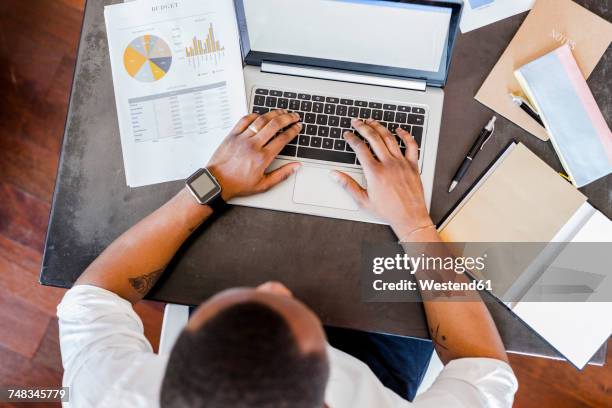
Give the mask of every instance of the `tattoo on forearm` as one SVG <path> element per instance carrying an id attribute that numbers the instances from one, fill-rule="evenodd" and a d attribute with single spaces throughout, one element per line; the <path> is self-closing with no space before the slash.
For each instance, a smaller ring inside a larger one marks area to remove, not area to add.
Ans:
<path id="1" fill-rule="evenodd" d="M 152 272 L 137 277 L 131 278 L 127 278 L 130 284 L 139 294 L 144 296 L 150 289 L 154 286 L 162 272 L 164 271 L 165 267 Z"/>
<path id="2" fill-rule="evenodd" d="M 447 339 L 446 336 L 441 334 L 439 328 L 440 330 L 440 325 L 439 323 L 434 331 L 431 327 L 430 332 L 432 340 L 435 346 L 438 347 L 442 348 L 444 350 L 448 350 L 448 347 L 442 342 L 446 342 Z"/>

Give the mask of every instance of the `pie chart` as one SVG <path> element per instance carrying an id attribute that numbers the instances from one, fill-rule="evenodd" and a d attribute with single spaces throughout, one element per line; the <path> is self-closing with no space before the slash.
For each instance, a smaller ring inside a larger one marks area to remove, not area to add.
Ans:
<path id="1" fill-rule="evenodd" d="M 166 75 L 170 68 L 172 63 L 172 53 L 167 43 L 162 39 L 153 35 L 144 35 L 134 39 L 126 48 L 124 52 L 124 66 L 128 74 L 135 79 L 141 82 L 154 82 L 161 79 Z"/>

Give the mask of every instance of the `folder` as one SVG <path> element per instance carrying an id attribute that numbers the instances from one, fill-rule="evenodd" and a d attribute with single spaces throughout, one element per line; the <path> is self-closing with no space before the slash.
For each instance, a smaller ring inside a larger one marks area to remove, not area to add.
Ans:
<path id="1" fill-rule="evenodd" d="M 531 256 L 503 263 L 499 268 L 488 268 L 486 276 L 471 275 L 479 279 L 491 279 L 494 284 L 492 294 L 578 368 L 583 368 L 612 333 L 612 302 L 600 300 L 612 291 L 612 271 L 604 271 L 610 263 L 611 253 L 601 253 L 595 263 L 601 277 L 596 293 L 583 296 L 582 302 L 564 301 L 535 302 L 534 289 L 550 278 L 551 269 L 539 269 L 537 264 L 544 258 L 557 264 L 565 262 L 563 245 L 545 246 L 549 242 L 598 243 L 612 243 L 612 222 L 588 203 L 586 197 L 522 144 L 512 143 L 445 219 L 439 228 L 440 237 L 447 243 L 462 243 L 448 247 L 462 252 L 455 256 L 483 256 L 477 252 L 490 243 L 530 243 L 535 253 Z"/>
<path id="2" fill-rule="evenodd" d="M 547 131 L 521 109 L 512 103 L 507 94 L 513 92 L 520 92 L 521 88 L 514 75 L 515 70 L 565 44 L 570 46 L 584 78 L 588 78 L 612 41 L 612 24 L 581 6 L 570 0 L 538 0 L 505 51 L 475 96 L 478 101 L 542 140 L 549 140 Z"/>

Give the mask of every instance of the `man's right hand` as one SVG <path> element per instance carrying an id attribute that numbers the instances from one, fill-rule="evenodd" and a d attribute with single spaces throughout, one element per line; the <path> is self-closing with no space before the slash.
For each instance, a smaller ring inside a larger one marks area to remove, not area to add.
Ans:
<path id="1" fill-rule="evenodd" d="M 384 126 L 372 119 L 365 121 L 354 119 L 351 124 L 368 142 L 370 147 L 360 138 L 350 131 L 343 135 L 356 154 L 363 168 L 368 190 L 362 188 L 354 179 L 342 172 L 335 172 L 334 176 L 338 181 L 353 197 L 359 205 L 389 223 L 400 240 L 405 241 L 413 232 L 433 225 L 427 210 L 418 167 L 418 146 L 410 134 L 399 127 L 397 133 L 406 146 L 406 154 L 402 153 L 394 135 Z"/>

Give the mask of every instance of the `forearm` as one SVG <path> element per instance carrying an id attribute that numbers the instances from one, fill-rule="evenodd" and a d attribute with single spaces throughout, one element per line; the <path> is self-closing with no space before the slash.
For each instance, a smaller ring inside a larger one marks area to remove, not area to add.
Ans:
<path id="1" fill-rule="evenodd" d="M 142 299 L 155 283 L 179 248 L 194 230 L 200 225 L 212 214 L 210 207 L 197 204 L 186 189 L 182 189 L 178 194 L 165 204 L 124 233 L 109 246 L 83 273 L 76 282 L 77 285 L 89 284 L 109 290 L 134 303 Z"/>
<path id="2" fill-rule="evenodd" d="M 444 364 L 455 359 L 469 357 L 487 357 L 507 361 L 507 356 L 502 342 L 494 322 L 486 306 L 477 291 L 470 292 L 438 294 L 432 293 L 423 293 L 423 302 L 431 337 L 437 352 Z M 433 243 L 435 248 L 442 248 L 442 242 L 434 227 L 404 236 L 399 235 L 401 242 L 426 243 Z M 454 271 L 450 271 L 451 276 L 444 277 L 439 274 L 435 277 L 442 280 L 465 281 L 470 281 L 465 275 L 457 275 Z M 434 278 L 427 272 L 417 272 L 416 277 L 419 280 Z M 458 297 L 453 299 L 453 294 Z"/>

